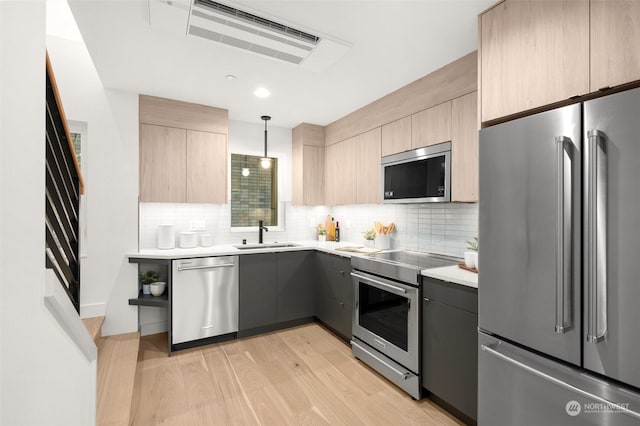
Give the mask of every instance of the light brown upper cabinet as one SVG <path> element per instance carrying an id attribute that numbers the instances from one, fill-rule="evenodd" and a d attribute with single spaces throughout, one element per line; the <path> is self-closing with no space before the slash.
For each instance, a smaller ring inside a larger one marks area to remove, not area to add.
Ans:
<path id="1" fill-rule="evenodd" d="M 227 136 L 222 134 L 191 130 L 187 130 L 186 157 L 186 203 L 199 203 L 222 204 L 226 203 L 226 196 L 227 184 L 226 180 L 227 156 Z"/>
<path id="2" fill-rule="evenodd" d="M 169 202 L 182 203 L 186 201 L 186 130 L 156 125 L 140 124 L 140 150 L 139 154 L 140 174 L 140 192 L 139 196 L 141 202 Z"/>
<path id="3" fill-rule="evenodd" d="M 478 201 L 478 142 L 477 99 L 477 92 L 473 92 L 452 101 L 452 160 L 451 195 L 452 201 L 465 202 L 473 202 Z"/>
<path id="4" fill-rule="evenodd" d="M 528 0 L 506 0 L 480 15 L 480 46 L 479 51 L 481 106 L 481 121 L 485 122 L 561 101 L 589 92 L 589 0 L 558 0 L 550 1 Z"/>
<path id="5" fill-rule="evenodd" d="M 228 112 L 222 109 L 149 96 L 139 95 L 140 144 L 139 163 L 140 161 L 139 197 L 141 202 L 153 202 L 202 203 L 221 204 L 226 203 L 227 181 L 227 150 Z"/>
<path id="6" fill-rule="evenodd" d="M 640 80 L 640 49 L 637 44 L 640 39 L 640 0 L 591 0 L 590 29 L 591 53 L 591 91 L 596 91 L 604 88 L 611 87 L 630 82 Z"/>
<path id="7" fill-rule="evenodd" d="M 160 125 L 170 127 L 188 129 L 221 134 L 228 134 L 228 110 L 214 107 L 190 103 L 169 99 L 144 95 L 139 95 L 139 123 Z"/>
<path id="8" fill-rule="evenodd" d="M 412 115 L 411 117 L 412 121 L 411 125 L 412 131 L 412 148 L 416 149 L 452 140 L 451 139 L 451 101 L 448 101 Z"/>
<path id="9" fill-rule="evenodd" d="M 292 205 L 321 205 L 325 203 L 325 160 L 324 127 L 306 123 L 302 123 L 292 130 Z"/>
<path id="10" fill-rule="evenodd" d="M 344 205 L 356 203 L 356 166 L 358 162 L 356 157 L 357 147 L 357 136 L 346 140 L 326 147 L 326 169 L 325 202 L 329 205 Z"/>
<path id="11" fill-rule="evenodd" d="M 385 156 L 410 150 L 412 149 L 412 126 L 412 120 L 411 115 L 407 117 L 403 118 L 382 126 L 381 133 L 382 142 L 381 149 L 381 155 Z"/>
<path id="12" fill-rule="evenodd" d="M 356 137 L 356 151 L 355 155 L 356 171 L 356 204 L 379 204 L 382 198 L 381 163 L 381 128 L 379 127 Z"/>

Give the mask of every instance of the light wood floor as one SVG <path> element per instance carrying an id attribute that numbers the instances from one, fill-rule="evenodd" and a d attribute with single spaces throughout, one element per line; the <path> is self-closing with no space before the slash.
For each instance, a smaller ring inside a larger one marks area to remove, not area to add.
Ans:
<path id="1" fill-rule="evenodd" d="M 316 323 L 272 333 L 179 352 L 170 357 L 166 356 L 166 334 L 143 337 L 141 341 L 130 419 L 133 425 L 358 425 L 449 425 L 462 424 L 428 399 L 416 402 L 352 356 L 350 347 Z"/>

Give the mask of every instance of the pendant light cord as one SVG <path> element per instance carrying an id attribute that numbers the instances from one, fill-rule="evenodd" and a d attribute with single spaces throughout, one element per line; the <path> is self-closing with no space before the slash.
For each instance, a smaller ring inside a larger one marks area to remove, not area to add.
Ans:
<path id="1" fill-rule="evenodd" d="M 264 115 L 260 117 L 262 118 L 260 119 L 264 120 L 265 125 L 264 136 L 264 157 L 265 159 L 268 158 L 267 155 L 267 133 L 268 135 L 267 128 L 267 120 L 268 122 L 271 118 L 270 116 Z"/>

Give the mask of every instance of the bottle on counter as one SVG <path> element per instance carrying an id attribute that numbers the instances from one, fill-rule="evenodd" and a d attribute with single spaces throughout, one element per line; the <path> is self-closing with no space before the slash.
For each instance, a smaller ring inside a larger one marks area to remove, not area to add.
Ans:
<path id="1" fill-rule="evenodd" d="M 334 219 L 335 218 L 331 217 L 330 231 L 328 231 L 328 234 L 330 234 L 330 239 L 331 241 L 335 241 L 335 231 L 336 227 L 335 224 Z"/>
<path id="2" fill-rule="evenodd" d="M 336 221 L 335 232 L 334 230 L 335 238 L 335 242 L 339 242 L 340 240 L 340 234 L 339 221 Z"/>
<path id="3" fill-rule="evenodd" d="M 333 219 L 331 215 L 327 215 L 326 224 L 326 241 L 333 241 L 333 235 L 332 231 L 333 223 L 332 221 Z"/>

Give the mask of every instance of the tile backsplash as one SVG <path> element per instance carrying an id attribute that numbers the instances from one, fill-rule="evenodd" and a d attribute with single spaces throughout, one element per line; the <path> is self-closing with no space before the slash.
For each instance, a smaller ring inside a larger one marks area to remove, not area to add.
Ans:
<path id="1" fill-rule="evenodd" d="M 391 247 L 462 257 L 465 250 L 465 241 L 478 235 L 478 203 L 449 203 L 381 205 L 359 205 L 328 207 L 324 206 L 312 207 L 293 206 L 287 202 L 284 206 L 285 212 L 284 216 L 285 222 L 284 231 L 271 231 L 265 234 L 265 242 L 280 241 L 315 240 L 315 224 L 323 222 L 327 214 L 331 214 L 340 223 L 342 240 L 357 243 L 362 243 L 362 231 L 372 227 L 375 220 L 385 223 L 394 222 L 396 227 L 391 236 Z M 160 224 L 174 224 L 177 232 L 189 231 L 191 221 L 204 221 L 206 232 L 212 234 L 213 244 L 237 244 L 246 239 L 250 242 L 257 242 L 257 232 L 230 232 L 230 205 L 151 203 L 140 203 L 139 245 L 141 249 L 157 247 L 157 229 Z"/>
<path id="2" fill-rule="evenodd" d="M 478 203 L 431 203 L 424 204 L 372 205 L 344 206 L 334 207 L 331 212 L 341 224 L 341 235 L 344 240 L 355 241 L 362 241 L 362 231 L 372 227 L 375 220 L 383 223 L 394 222 L 395 228 L 391 235 L 391 247 L 426 252 L 462 257 L 466 246 L 465 241 L 471 239 L 478 234 Z"/>

